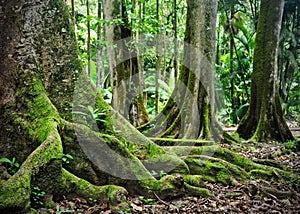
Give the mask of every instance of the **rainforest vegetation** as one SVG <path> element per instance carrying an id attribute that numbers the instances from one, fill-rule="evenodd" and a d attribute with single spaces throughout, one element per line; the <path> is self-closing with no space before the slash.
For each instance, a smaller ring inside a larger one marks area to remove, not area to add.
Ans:
<path id="1" fill-rule="evenodd" d="M 300 2 L 296 0 L 75 0 L 2 0 L 0 7 L 0 213 L 216 213 L 261 212 L 265 211 L 292 212 L 299 210 L 300 108 Z"/>

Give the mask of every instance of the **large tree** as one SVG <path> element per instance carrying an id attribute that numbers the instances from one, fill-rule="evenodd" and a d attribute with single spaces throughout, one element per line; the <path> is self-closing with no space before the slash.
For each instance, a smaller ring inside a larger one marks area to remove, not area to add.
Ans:
<path id="1" fill-rule="evenodd" d="M 203 0 L 196 1 L 188 0 L 186 28 L 184 43 L 184 57 L 180 71 L 179 79 L 176 84 L 173 94 L 163 110 L 154 120 L 139 129 L 151 136 L 158 136 L 163 137 L 170 136 L 178 138 L 190 138 L 194 139 L 201 138 L 209 138 L 211 134 L 210 129 L 214 127 L 213 117 L 214 111 L 214 75 L 215 53 L 215 36 L 216 24 L 217 4 L 216 0 L 209 1 Z"/>
<path id="2" fill-rule="evenodd" d="M 15 158 L 22 166 L 15 172 L 10 171 L 9 166 L 1 163 L 0 192 L 0 213 L 27 213 L 33 205 L 30 200 L 33 189 L 37 186 L 47 193 L 43 199 L 46 207 L 55 207 L 54 201 L 58 201 L 64 196 L 68 198 L 78 196 L 95 199 L 99 201 L 108 200 L 112 202 L 120 202 L 128 192 L 139 194 L 148 194 L 157 193 L 160 197 L 175 196 L 185 193 L 209 196 L 209 192 L 204 181 L 220 182 L 226 185 L 245 181 L 263 174 L 266 179 L 276 175 L 275 179 L 293 180 L 290 174 L 279 169 L 256 164 L 247 159 L 215 145 L 199 147 L 159 147 L 139 132 L 103 100 L 83 71 L 78 55 L 75 36 L 66 6 L 62 0 L 51 0 L 47 1 L 33 0 L 29 1 L 5 0 L 0 2 L 0 96 L 0 157 L 11 159 Z M 63 161 L 71 155 L 73 160 Z"/>
<path id="3" fill-rule="evenodd" d="M 279 38 L 282 20 L 282 16 L 284 7 L 284 0 L 262 0 L 261 3 L 260 12 L 255 43 L 253 70 L 251 81 L 251 94 L 250 105 L 247 113 L 240 123 L 237 131 L 241 137 L 247 139 L 251 138 L 255 141 L 263 141 L 274 140 L 284 142 L 294 139 L 288 127 L 284 118 L 280 102 L 277 80 L 277 75 L 278 71 L 277 64 Z"/>

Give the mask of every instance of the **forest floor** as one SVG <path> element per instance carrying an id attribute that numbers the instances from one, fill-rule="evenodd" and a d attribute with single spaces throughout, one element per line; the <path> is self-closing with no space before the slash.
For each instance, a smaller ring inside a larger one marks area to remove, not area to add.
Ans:
<path id="1" fill-rule="evenodd" d="M 235 186 L 225 186 L 209 183 L 207 183 L 207 187 L 211 192 L 213 196 L 207 198 L 199 197 L 192 197 L 184 196 L 176 199 L 166 200 L 162 200 L 154 194 L 152 198 L 145 198 L 141 196 L 129 196 L 127 199 L 129 205 L 125 208 L 121 206 L 113 207 L 106 203 L 91 206 L 87 201 L 81 198 L 75 198 L 72 200 L 64 200 L 57 204 L 56 210 L 47 210 L 39 209 L 40 213 L 82 213 L 89 214 L 102 213 L 106 214 L 117 213 L 152 213 L 154 214 L 169 213 L 189 214 L 194 213 L 256 213 L 300 213 L 300 188 L 295 186 L 292 182 L 279 184 L 260 180 L 254 180 L 248 183 Z M 242 155 L 257 161 L 262 160 L 269 160 L 283 164 L 293 169 L 295 172 L 300 174 L 300 151 L 288 151 L 284 145 L 275 142 L 273 143 L 243 143 L 239 145 L 233 145 L 223 144 L 222 147 L 228 148 Z M 298 137 L 298 143 L 300 138 L 300 129 L 292 127 L 294 136 Z M 274 194 L 271 193 L 274 189 Z"/>

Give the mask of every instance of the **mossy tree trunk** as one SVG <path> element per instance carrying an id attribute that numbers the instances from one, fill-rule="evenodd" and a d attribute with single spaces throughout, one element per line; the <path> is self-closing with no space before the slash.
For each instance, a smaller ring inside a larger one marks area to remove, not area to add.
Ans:
<path id="1" fill-rule="evenodd" d="M 108 47 L 108 58 L 110 70 L 110 84 L 112 88 L 112 106 L 118 111 L 125 116 L 129 113 L 125 111 L 126 105 L 126 84 L 125 82 L 126 78 L 125 69 L 125 65 L 123 59 L 123 54 L 124 46 L 123 42 L 115 43 L 121 40 L 123 35 L 124 31 L 121 26 L 115 24 L 116 19 L 121 19 L 122 9 L 122 2 L 119 0 L 102 0 L 104 17 L 106 21 L 110 22 L 109 24 L 105 24 L 105 34 L 106 40 L 108 44 L 107 49 Z M 116 47 L 113 46 L 116 45 Z"/>
<path id="2" fill-rule="evenodd" d="M 33 204 L 31 202 L 31 194 L 36 186 L 47 193 L 43 199 L 45 206 L 55 208 L 53 201 L 61 200 L 64 195 L 68 198 L 80 196 L 101 201 L 121 202 L 128 192 L 148 195 L 155 192 L 162 198 L 170 196 L 177 196 L 185 193 L 206 196 L 210 195 L 203 181 L 209 181 L 233 184 L 247 180 L 252 176 L 257 177 L 266 176 L 270 178 L 290 180 L 294 179 L 290 173 L 276 168 L 259 165 L 218 146 L 166 148 L 159 147 L 139 132 L 99 96 L 84 72 L 79 59 L 75 36 L 65 5 L 61 0 L 42 1 L 38 0 L 27 1 L 9 0 L 0 2 L 0 65 L 0 158 L 5 157 L 11 159 L 15 157 L 21 165 L 15 174 L 7 174 L 7 165 L 0 163 L 1 176 L 0 181 L 0 213 L 28 213 Z M 63 161 L 70 154 L 74 160 Z M 94 113 L 98 114 L 98 120 L 94 120 Z M 91 108 L 96 111 L 90 112 Z"/>
<path id="3" fill-rule="evenodd" d="M 134 36 L 129 25 L 128 15 L 126 9 L 126 2 L 123 0 L 115 0 L 111 1 L 103 0 L 102 3 L 104 6 L 103 11 L 105 20 L 110 21 L 110 24 L 106 25 L 105 30 L 106 39 L 108 43 L 108 56 L 110 71 L 110 84 L 112 88 L 112 107 L 125 117 L 126 119 L 138 118 L 133 123 L 138 126 L 146 123 L 149 121 L 147 112 L 144 105 L 143 98 L 143 72 L 139 63 L 139 53 L 138 48 L 133 45 L 132 39 Z M 132 106 L 135 105 L 136 101 L 138 101 L 138 107 L 138 111 L 132 110 Z M 137 37 L 136 40 L 140 40 Z M 121 20 L 121 22 L 116 20 Z"/>
<path id="4" fill-rule="evenodd" d="M 256 141 L 263 141 L 274 140 L 284 142 L 294 139 L 288 127 L 284 118 L 279 98 L 279 94 L 277 80 L 277 74 L 278 70 L 277 65 L 278 49 L 279 37 L 281 26 L 284 4 L 284 0 L 262 0 L 255 43 L 253 72 L 251 81 L 251 94 L 250 105 L 247 113 L 238 127 L 237 131 L 241 137 L 247 139 L 251 138 Z"/>
<path id="5" fill-rule="evenodd" d="M 180 71 L 179 80 L 176 84 L 172 96 L 162 111 L 155 119 L 145 126 L 139 127 L 147 136 L 156 136 L 165 137 L 169 136 L 183 138 L 208 138 L 210 134 L 214 102 L 214 73 L 215 51 L 215 35 L 216 23 L 217 1 L 203 1 L 205 0 L 195 1 L 190 0 L 188 3 L 187 18 L 184 51 L 184 59 Z"/>

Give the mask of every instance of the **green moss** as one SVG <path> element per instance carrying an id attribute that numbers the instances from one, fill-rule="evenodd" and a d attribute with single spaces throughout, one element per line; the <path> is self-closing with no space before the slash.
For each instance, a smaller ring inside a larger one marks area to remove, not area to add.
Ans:
<path id="1" fill-rule="evenodd" d="M 145 146 L 145 150 L 146 148 L 145 153 L 146 157 L 149 158 L 157 157 L 165 153 L 160 147 L 152 143 L 147 143 Z"/>
<path id="2" fill-rule="evenodd" d="M 214 141 L 206 140 L 199 140 L 185 139 L 181 139 L 163 138 L 148 138 L 153 141 L 157 144 L 161 146 L 172 146 L 176 145 L 181 146 L 206 146 L 211 145 L 215 142 Z"/>
<path id="3" fill-rule="evenodd" d="M 300 141 L 290 141 L 285 143 L 284 144 L 284 145 L 287 150 L 296 151 L 300 151 Z"/>
<path id="4" fill-rule="evenodd" d="M 28 210 L 30 207 L 30 180 L 29 176 L 25 176 L 21 178 L 16 174 L 12 177 L 12 178 L 6 181 L 1 181 L 0 184 L 0 211 L 5 209 L 9 209 L 19 211 Z"/>
<path id="5" fill-rule="evenodd" d="M 204 187 L 205 185 L 203 181 L 204 180 L 202 175 L 192 175 L 186 174 L 188 175 L 183 175 L 184 181 L 188 184 L 198 187 Z"/>
<path id="6" fill-rule="evenodd" d="M 195 196 L 207 197 L 211 196 L 211 194 L 209 190 L 205 188 L 203 188 L 192 186 L 186 183 L 184 183 L 184 185 L 186 189 L 187 194 Z"/>
<path id="7" fill-rule="evenodd" d="M 226 185 L 226 184 L 230 184 L 231 182 L 231 175 L 232 177 L 231 173 L 223 169 L 222 171 L 221 169 L 221 171 L 217 173 L 217 178 L 218 182 L 222 183 Z"/>
<path id="8" fill-rule="evenodd" d="M 67 190 L 68 193 L 75 193 L 79 195 L 80 196 L 87 198 L 92 198 L 101 201 L 109 201 L 115 203 L 115 202 L 119 202 L 124 199 L 122 196 L 127 194 L 127 191 L 122 187 L 114 185 L 94 186 L 87 181 L 76 176 L 63 169 L 63 188 Z"/>
<path id="9" fill-rule="evenodd" d="M 236 132 L 232 134 L 228 134 L 227 132 L 223 132 L 224 143 L 233 144 L 242 142 L 241 141 L 238 133 Z"/>
<path id="10" fill-rule="evenodd" d="M 209 117 L 210 113 L 210 108 L 209 104 L 205 103 L 204 105 L 203 103 L 203 122 L 202 126 L 203 128 L 202 133 L 203 131 L 203 137 L 207 140 L 210 135 L 209 121 L 210 115 Z"/>
<path id="11" fill-rule="evenodd" d="M 272 176 L 272 172 L 268 170 L 258 169 L 254 169 L 250 171 L 251 175 L 256 176 L 254 177 L 258 177 L 264 179 L 268 179 Z"/>
<path id="12" fill-rule="evenodd" d="M 248 175 L 243 169 L 222 159 L 218 159 L 210 157 L 203 156 L 203 157 L 199 156 L 201 157 L 193 157 L 185 159 L 185 161 L 189 167 L 191 174 L 198 175 L 203 175 L 203 179 L 204 179 L 221 183 L 226 184 L 232 184 L 236 183 L 236 180 L 241 180 L 239 181 L 247 180 L 249 176 Z"/>
<path id="13" fill-rule="evenodd" d="M 155 171 L 157 174 L 158 175 L 162 173 L 174 173 L 187 174 L 189 173 L 189 169 L 186 163 L 182 160 L 176 156 L 169 154 L 162 154 L 164 155 L 157 156 L 152 158 L 148 160 L 144 160 L 143 163 L 145 166 L 150 172 Z M 161 165 L 161 169 L 160 167 Z"/>
<path id="14" fill-rule="evenodd" d="M 177 129 L 181 122 L 181 113 L 178 113 L 178 114 L 173 123 L 161 134 L 160 135 L 159 137 L 161 137 L 173 135 L 173 136 L 175 139 L 178 135 L 179 134 Z"/>
<path id="15" fill-rule="evenodd" d="M 102 133 L 112 134 L 116 134 L 116 130 L 114 130 L 114 125 L 112 111 L 111 107 L 108 105 L 102 97 L 101 93 L 99 92 L 98 92 L 95 99 L 95 107 L 99 112 L 101 114 L 105 115 L 104 118 L 101 118 L 102 121 L 97 122 L 97 123 L 99 130 L 101 130 Z"/>

